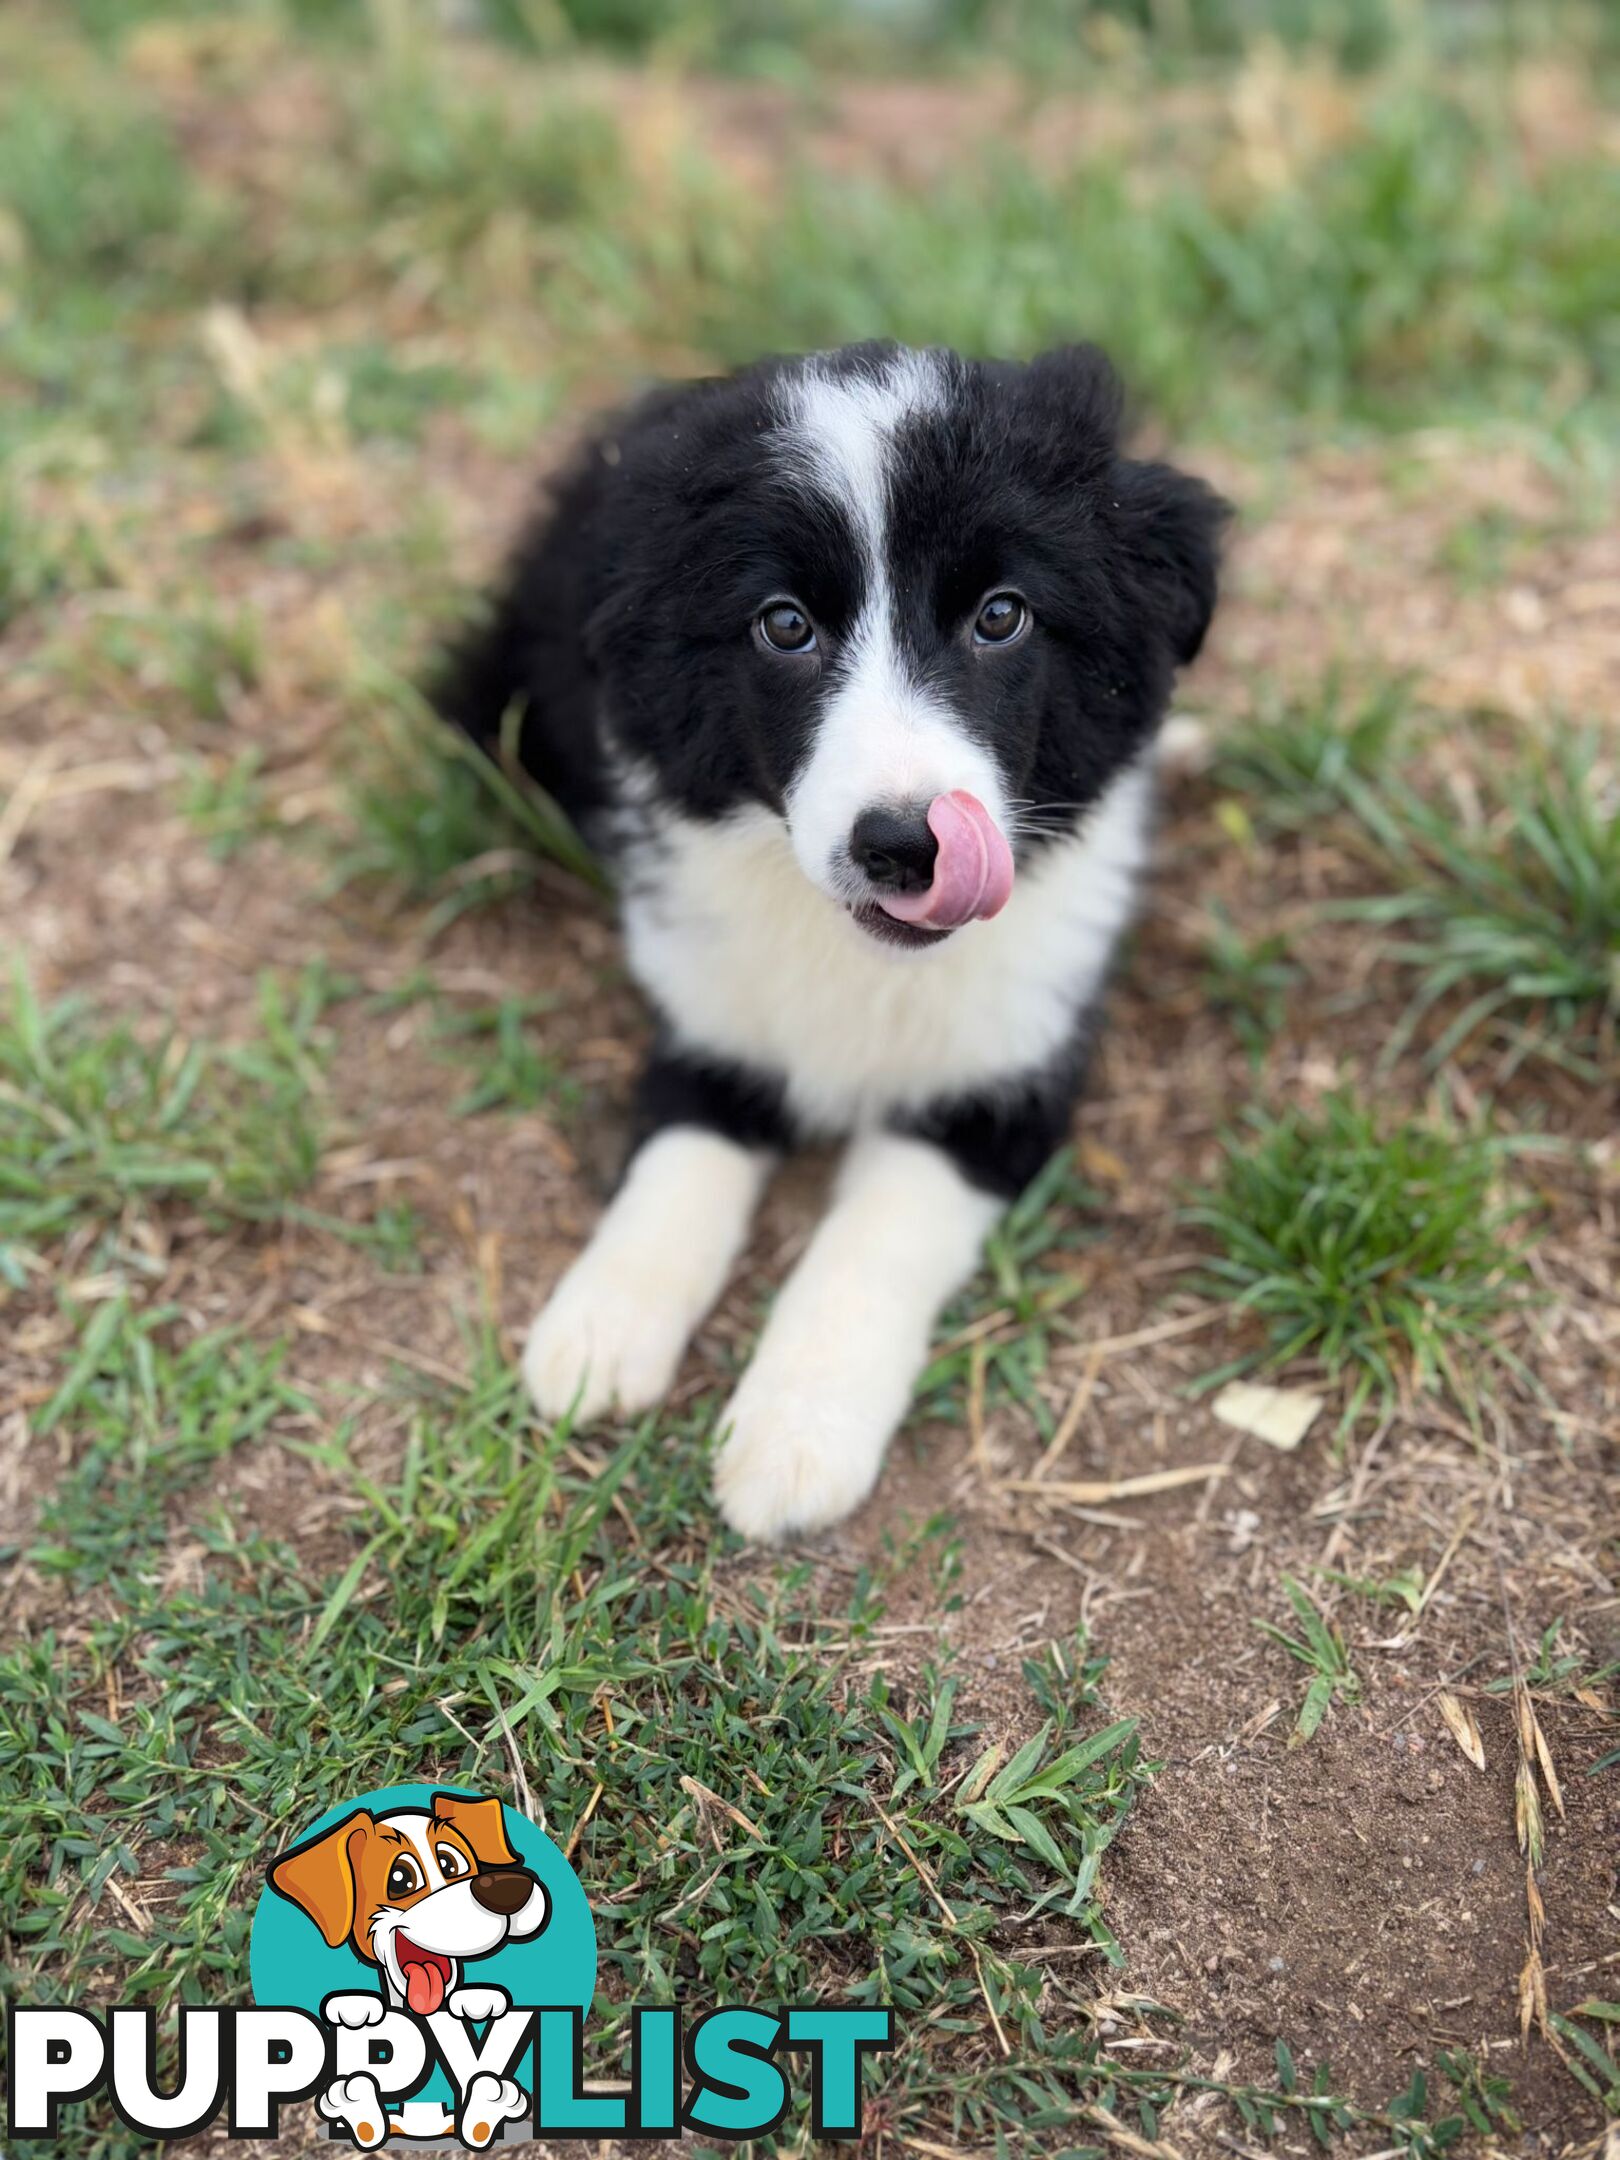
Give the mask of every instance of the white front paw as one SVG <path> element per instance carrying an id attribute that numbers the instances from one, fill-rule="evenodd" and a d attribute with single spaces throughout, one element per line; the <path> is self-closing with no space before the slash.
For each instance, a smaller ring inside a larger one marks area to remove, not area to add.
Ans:
<path id="1" fill-rule="evenodd" d="M 875 1410 L 849 1389 L 847 1377 L 825 1370 L 818 1380 L 803 1373 L 774 1373 L 768 1355 L 748 1370 L 721 1421 L 723 1439 L 713 1467 L 716 1502 L 727 1524 L 748 1538 L 768 1542 L 826 1527 L 844 1518 L 867 1496 L 875 1483 L 892 1427 L 886 1406 Z"/>
<path id="2" fill-rule="evenodd" d="M 567 1273 L 534 1323 L 524 1352 L 523 1371 L 530 1396 L 542 1417 L 552 1421 L 572 1412 L 575 1424 L 586 1424 L 611 1409 L 633 1415 L 657 1403 L 673 1383 L 690 1330 L 697 1318 L 674 1255 L 662 1266 L 651 1260 L 633 1270 L 607 1262 L 588 1249 Z"/>
<path id="3" fill-rule="evenodd" d="M 325 2020 L 356 2031 L 381 2022 L 388 2007 L 381 1995 L 364 1993 L 343 1993 L 330 1996 L 322 2003 L 322 2014 Z"/>
<path id="4" fill-rule="evenodd" d="M 506 2012 L 511 2006 L 510 1997 L 502 1988 L 490 1985 L 462 1986 L 451 1991 L 447 1998 L 447 2006 L 451 2014 L 459 2020 L 482 2024 Z"/>
<path id="5" fill-rule="evenodd" d="M 387 2138 L 387 2118 L 379 2086 L 375 2078 L 363 2072 L 335 2080 L 318 2096 L 317 2105 L 320 2113 L 328 2119 L 346 2123 L 361 2149 L 371 2150 L 381 2146 Z"/>
<path id="6" fill-rule="evenodd" d="M 463 2101 L 458 2127 L 458 2135 L 464 2144 L 475 2150 L 483 2149 L 493 2140 L 503 2122 L 524 2115 L 527 2110 L 527 2101 L 522 2091 L 514 2081 L 483 2073 L 474 2077 Z"/>

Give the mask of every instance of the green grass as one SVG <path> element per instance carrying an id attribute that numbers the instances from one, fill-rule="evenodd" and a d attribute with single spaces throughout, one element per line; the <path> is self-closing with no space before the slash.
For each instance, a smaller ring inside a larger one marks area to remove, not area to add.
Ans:
<path id="1" fill-rule="evenodd" d="M 1212 1007 L 1227 1019 L 1252 1064 L 1259 1065 L 1285 1023 L 1288 995 L 1302 980 L 1302 969 L 1293 961 L 1286 933 L 1246 938 L 1223 910 L 1213 910 L 1211 932 L 1206 944 L 1203 976 L 1205 993 Z"/>
<path id="2" fill-rule="evenodd" d="M 1507 757 L 1482 760 L 1478 795 L 1461 804 L 1391 785 L 1353 787 L 1349 798 L 1380 853 L 1392 890 L 1347 912 L 1392 932 L 1383 950 L 1415 981 L 1411 1001 L 1385 1052 L 1391 1063 L 1432 1012 L 1444 1020 L 1426 1053 L 1436 1065 L 1477 1041 L 1495 1049 L 1498 1077 L 1506 1077 L 1531 1055 L 1555 1060 L 1594 1081 L 1613 1068 L 1620 1049 L 1620 774 L 1595 732 L 1560 731 L 1546 744 L 1530 743 Z"/>
<path id="3" fill-rule="evenodd" d="M 1218 737 L 1212 777 L 1216 786 L 1242 798 L 1254 823 L 1270 832 L 1293 832 L 1342 813 L 1351 783 L 1370 782 L 1386 772 L 1409 725 L 1411 694 L 1407 678 L 1378 676 L 1368 685 L 1359 671 L 1354 689 L 1346 668 L 1331 665 L 1308 694 L 1283 696 L 1263 693 L 1253 717 Z"/>
<path id="4" fill-rule="evenodd" d="M 647 1428 L 593 1459 L 531 1427 L 517 1379 L 487 1342 L 470 1343 L 471 1386 L 400 1399 L 409 1437 L 393 1468 L 375 1477 L 351 1459 L 346 1424 L 305 1440 L 307 1402 L 263 1352 L 110 1304 L 94 1314 L 55 1422 L 73 1450 L 31 1552 L 84 1600 L 84 1626 L 11 1648 L 0 1661 L 0 1747 L 19 1772 L 0 1795 L 0 1917 L 10 1990 L 33 2002 L 105 1994 L 161 2002 L 238 1998 L 262 1852 L 343 1796 L 404 1775 L 479 1781 L 510 1794 L 509 1729 L 554 1836 L 570 1839 L 599 1918 L 603 1958 L 598 2053 L 612 2057 L 626 2000 L 886 2001 L 902 2009 L 902 2050 L 883 2075 L 890 2119 L 950 2118 L 976 2137 L 1043 2119 L 1056 2126 L 1111 2089 L 1112 2074 L 1083 2030 L 1045 2031 L 1036 2008 L 1042 1977 L 1019 1946 L 1067 1927 L 1116 1955 L 1096 1894 L 1104 1853 L 1147 1773 L 1130 1727 L 1100 1705 L 1101 1665 L 1061 1643 L 1026 1666 L 1027 1702 L 1014 1733 L 991 1748 L 963 1712 L 944 1637 L 904 1682 L 883 1676 L 883 1579 L 929 1560 L 929 1534 L 829 1604 L 806 1567 L 719 1582 L 705 1499 L 701 1409 L 655 1451 Z M 267 1523 L 206 1480 L 240 1442 L 271 1443 L 300 1454 L 297 1489 L 334 1493 L 353 1510 L 346 1552 L 311 1570 Z M 1013 2052 L 944 2066 L 936 2041 L 983 2019 L 993 2001 Z M 139 1933 L 107 1885 L 146 1874 L 157 1851 L 161 1880 Z M 199 1553 L 180 1578 L 158 1563 L 177 1529 Z M 116 2132 L 87 2133 L 77 2152 L 126 2151 Z"/>
<path id="5" fill-rule="evenodd" d="M 291 1004 L 273 978 L 261 984 L 259 1034 L 244 1045 L 220 1050 L 170 1033 L 150 1040 L 120 1021 L 101 1022 L 76 998 L 42 1006 L 19 967 L 0 999 L 0 1279 L 20 1288 L 40 1256 L 72 1231 L 113 1228 L 158 1208 L 180 1207 L 214 1221 L 268 1218 L 312 1180 L 319 1155 L 319 1058 L 305 985 L 295 990 Z"/>
<path id="6" fill-rule="evenodd" d="M 1609 2117 L 1620 2117 L 1620 2050 L 1616 2043 L 1616 2028 L 1620 2026 L 1620 2003 L 1590 1997 L 1564 2014 L 1553 2013 L 1550 2023 L 1564 2045 L 1564 2065 Z"/>
<path id="7" fill-rule="evenodd" d="M 1184 2071 L 1173 2042 L 1145 2062 L 1103 2050 L 1088 2021 L 1040 2007 L 1050 1973 L 1025 1948 L 1067 1940 L 1118 1956 L 1099 1898 L 1109 1847 L 1153 1767 L 1104 1701 L 1105 1668 L 1082 1643 L 1058 1641 L 1023 1663 L 1023 1695 L 992 1741 L 965 1710 L 973 1682 L 945 1642 L 953 1553 L 934 1524 L 831 1595 L 808 1564 L 740 1574 L 707 1514 L 702 1404 L 655 1445 L 651 1426 L 594 1450 L 532 1428 L 517 1380 L 487 1336 L 468 1336 L 466 1389 L 404 1387 L 391 1400 L 405 1442 L 378 1471 L 356 1458 L 351 1425 L 284 1378 L 275 1353 L 116 1301 L 91 1312 L 51 1427 L 68 1458 L 28 1554 L 79 1600 L 80 1623 L 0 1652 L 0 1746 L 15 1773 L 0 1789 L 0 1983 L 26 2001 L 239 2001 L 263 1856 L 325 1808 L 371 1786 L 428 1775 L 513 1797 L 512 1749 L 527 1768 L 530 1809 L 573 1854 L 596 1911 L 602 1963 L 586 2072 L 617 2074 L 630 2001 L 872 2001 L 897 2007 L 900 2047 L 882 2064 L 870 2107 L 889 2135 L 1013 2151 L 1090 2141 L 1098 2109 L 1149 2139 L 1178 2093 L 1217 2093 L 1257 2136 L 1295 2124 L 1325 2145 L 1354 2125 L 1424 2123 L 1409 2094 L 1383 2113 L 1351 2110 L 1323 2064 L 1307 2086 L 1280 2042 L 1275 2086 Z M 241 1446 L 286 1451 L 289 1485 L 342 1527 L 341 1548 L 310 1561 L 231 1484 Z M 885 1591 L 922 1575 L 942 1616 L 941 1634 L 896 1665 L 886 1630 Z M 136 2160 L 136 2140 L 70 2111 L 53 2149 L 86 2160 Z M 1433 2087 L 1506 2126 L 1506 2085 L 1451 2057 Z M 962 2046 L 994 2008 L 1006 2046 Z M 177 1537 L 191 1556 L 183 1572 L 164 1565 Z"/>
<path id="8" fill-rule="evenodd" d="M 82 517 L 48 501 L 44 489 L 25 487 L 20 477 L 0 472 L 0 634 L 32 609 L 74 593 L 115 581 L 116 575 L 102 535 Z"/>
<path id="9" fill-rule="evenodd" d="M 402 46 L 330 60 L 346 119 L 301 163 L 284 199 L 245 212 L 221 182 L 199 187 L 161 113 L 103 63 L 87 64 L 73 90 L 0 107 L 0 194 L 25 241 L 19 278 L 37 320 L 14 363 L 42 401 L 66 380 L 87 411 L 117 389 L 106 381 L 108 337 L 134 334 L 125 428 L 163 415 L 175 366 L 197 368 L 195 337 L 176 339 L 173 317 L 220 300 L 296 302 L 317 318 L 412 285 L 419 324 L 463 343 L 412 368 L 339 337 L 332 348 L 357 436 L 409 434 L 446 399 L 498 421 L 516 385 L 624 387 L 661 368 L 726 365 L 766 351 L 884 334 L 1014 355 L 1087 334 L 1105 339 L 1141 400 L 1180 428 L 1286 435 L 1299 419 L 1380 427 L 1518 419 L 1544 432 L 1612 412 L 1620 395 L 1620 341 L 1610 297 L 1620 282 L 1620 168 L 1594 148 L 1532 162 L 1489 70 L 1454 77 L 1415 45 L 1398 74 L 1356 95 L 1350 125 L 1300 148 L 1280 175 L 1255 173 L 1230 120 L 1215 112 L 1165 145 L 1147 129 L 1137 150 L 1049 172 L 1004 147 L 924 185 L 854 179 L 814 166 L 744 189 L 691 145 L 665 148 L 653 178 L 631 160 L 609 113 L 516 53 L 500 96 L 421 29 Z"/>
<path id="10" fill-rule="evenodd" d="M 276 829 L 277 821 L 263 781 L 263 753 L 255 744 L 227 760 L 191 760 L 181 795 L 182 812 L 195 831 L 207 842 L 212 856 L 224 861 L 251 842 Z"/>
<path id="11" fill-rule="evenodd" d="M 944 1317 L 939 1331 L 942 1341 L 914 1389 L 913 1416 L 919 1421 L 961 1424 L 970 1394 L 982 1384 L 987 1410 L 1010 1403 L 1031 1420 L 1043 1443 L 1052 1437 L 1057 1416 L 1037 1384 L 1045 1376 L 1056 1340 L 1083 1339 L 1084 1329 L 1071 1314 L 1089 1285 L 1082 1254 L 1105 1234 L 1105 1202 L 1082 1177 L 1069 1150 L 1059 1151 L 998 1223 L 987 1242 L 984 1268 Z M 984 1335 L 981 1324 L 999 1314 L 1005 1323 Z"/>
<path id="12" fill-rule="evenodd" d="M 348 745 L 347 803 L 354 837 L 339 849 L 335 873 L 341 883 L 357 876 L 387 879 L 409 895 L 437 901 L 428 925 L 430 935 L 466 909 L 520 888 L 531 880 L 536 860 L 553 861 L 594 890 L 605 890 L 606 876 L 557 804 L 516 764 L 514 710 L 509 741 L 498 758 L 486 757 L 433 713 L 411 686 L 385 667 L 367 664 L 358 687 L 367 707 L 366 723 L 352 732 Z"/>
<path id="13" fill-rule="evenodd" d="M 472 1069 L 473 1083 L 453 1106 L 453 1115 L 472 1116 L 494 1109 L 530 1111 L 548 1103 L 563 1114 L 578 1106 L 579 1091 L 568 1079 L 557 1059 L 538 1048 L 531 1035 L 530 1022 L 553 1007 L 555 999 L 507 996 L 491 1006 L 448 1014 L 441 1022 L 437 1033 L 457 1062 Z"/>
<path id="14" fill-rule="evenodd" d="M 1414 1120 L 1386 1121 L 1346 1090 L 1313 1109 L 1255 1110 L 1223 1138 L 1221 1174 L 1188 1206 L 1185 1219 L 1208 1234 L 1215 1250 L 1200 1276 L 1205 1290 L 1253 1314 L 1263 1327 L 1266 1346 L 1245 1363 L 1279 1367 L 1296 1358 L 1312 1358 L 1331 1381 L 1348 1383 L 1347 1424 L 1370 1399 L 1387 1408 L 1411 1392 L 1443 1386 L 1465 1403 L 1472 1402 L 1482 1366 L 1506 1356 L 1498 1331 L 1522 1299 L 1526 1271 L 1516 1206 L 1503 1195 L 1505 1144 Z"/>
<path id="15" fill-rule="evenodd" d="M 609 291 L 596 254 L 563 287 L 582 313 L 605 297 L 654 306 L 644 323 L 729 363 L 777 346 L 817 346 L 877 334 L 1015 355 L 1081 335 L 1105 340 L 1138 395 L 1179 427 L 1260 423 L 1281 413 L 1388 425 L 1509 413 L 1544 424 L 1588 397 L 1610 398 L 1620 384 L 1620 343 L 1608 297 L 1620 279 L 1620 168 L 1574 163 L 1531 178 L 1497 121 L 1482 121 L 1433 82 L 1420 94 L 1369 101 L 1360 133 L 1306 162 L 1291 183 L 1272 191 L 1220 180 L 1168 159 L 1148 177 L 1112 158 L 1047 178 L 1006 153 L 920 193 L 805 175 L 752 231 L 712 186 L 691 209 L 691 243 L 676 254 L 663 238 L 627 232 Z M 1548 379 L 1559 371 L 1567 389 L 1548 405 Z"/>
<path id="16" fill-rule="evenodd" d="M 1360 1698 L 1360 1683 L 1350 1661 L 1348 1649 L 1337 1625 L 1317 1607 L 1306 1588 L 1292 1576 L 1283 1576 L 1283 1589 L 1300 1629 L 1296 1635 L 1269 1621 L 1257 1620 L 1254 1624 L 1308 1670 L 1311 1675 L 1289 1745 L 1304 1744 L 1316 1735 L 1329 1708 L 1337 1701 L 1353 1703 Z"/>
<path id="17" fill-rule="evenodd" d="M 519 54 L 548 57 L 585 47 L 612 54 L 799 79 L 813 67 L 968 70 L 991 48 L 999 61 L 1037 76 L 1079 81 L 1098 62 L 1125 58 L 1170 73 L 1238 59 L 1261 39 L 1294 51 L 1319 52 L 1355 69 L 1389 59 L 1418 41 L 1446 57 L 1555 50 L 1597 57 L 1613 50 L 1614 26 L 1602 6 L 1579 0 L 1503 0 L 1484 10 L 1463 0 L 1441 0 L 1418 15 L 1398 0 L 1142 0 L 914 0 L 907 7 L 878 9 L 852 0 L 548 0 L 474 0 L 464 24 Z M 345 52 L 400 33 L 398 15 L 380 14 L 369 0 L 202 0 L 75 0 L 75 16 L 89 34 L 111 44 L 149 20 L 188 20 L 206 13 L 293 24 Z"/>

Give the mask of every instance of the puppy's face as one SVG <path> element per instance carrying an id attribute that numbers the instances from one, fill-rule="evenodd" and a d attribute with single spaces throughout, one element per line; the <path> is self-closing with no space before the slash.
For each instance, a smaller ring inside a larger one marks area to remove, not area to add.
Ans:
<path id="1" fill-rule="evenodd" d="M 1196 480 L 1119 455 L 1119 391 L 1094 349 L 1068 349 L 1026 367 L 967 363 L 949 354 L 868 347 L 764 369 L 661 400 L 615 442 L 602 529 L 610 589 L 590 628 L 615 736 L 689 812 L 706 818 L 761 804 L 780 818 L 801 872 L 868 933 L 923 948 L 1008 901 L 1019 860 L 1073 825 L 1145 746 L 1164 710 L 1174 669 L 1198 650 L 1213 606 L 1220 503 Z"/>
<path id="2" fill-rule="evenodd" d="M 517 1862 L 506 1840 L 500 1802 L 438 1793 L 428 1810 L 406 1809 L 378 1818 L 363 1810 L 271 1864 L 270 1883 L 314 1918 L 330 1946 L 346 1941 L 363 1960 L 381 1968 L 398 1999 L 423 2016 L 438 2011 L 465 1961 L 488 1955 L 510 1938 L 539 1934 L 549 1916 L 549 1900 L 537 1878 Z"/>

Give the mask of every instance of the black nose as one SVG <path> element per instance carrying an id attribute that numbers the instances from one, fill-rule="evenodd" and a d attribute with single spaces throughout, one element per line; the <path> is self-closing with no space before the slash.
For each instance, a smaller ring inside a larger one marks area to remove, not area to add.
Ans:
<path id="1" fill-rule="evenodd" d="M 535 1878 L 528 1870 L 520 1867 L 483 1870 L 471 1878 L 470 1887 L 475 1900 L 487 1911 L 509 1916 L 519 1911 L 527 1901 L 534 1886 Z"/>
<path id="2" fill-rule="evenodd" d="M 923 810 L 897 811 L 879 808 L 865 811 L 857 818 L 851 836 L 850 851 L 853 861 L 874 886 L 901 893 L 925 891 L 932 881 L 938 845 Z"/>

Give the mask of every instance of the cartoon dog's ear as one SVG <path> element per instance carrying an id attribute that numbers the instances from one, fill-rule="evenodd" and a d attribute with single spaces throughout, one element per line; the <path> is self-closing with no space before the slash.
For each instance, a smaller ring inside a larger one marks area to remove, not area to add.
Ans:
<path id="1" fill-rule="evenodd" d="M 517 1857 L 507 1840 L 502 1802 L 497 1798 L 470 1800 L 450 1792 L 435 1792 L 431 1802 L 432 1815 L 449 1823 L 461 1833 L 480 1862 L 509 1867 L 516 1864 Z"/>
<path id="2" fill-rule="evenodd" d="M 375 1828 L 374 1818 L 363 1809 L 309 1842 L 289 1850 L 271 1863 L 267 1876 L 272 1887 L 303 1910 L 316 1923 L 329 1947 L 339 1947 L 351 1934 L 356 1914 L 355 1855 L 365 1835 Z"/>

